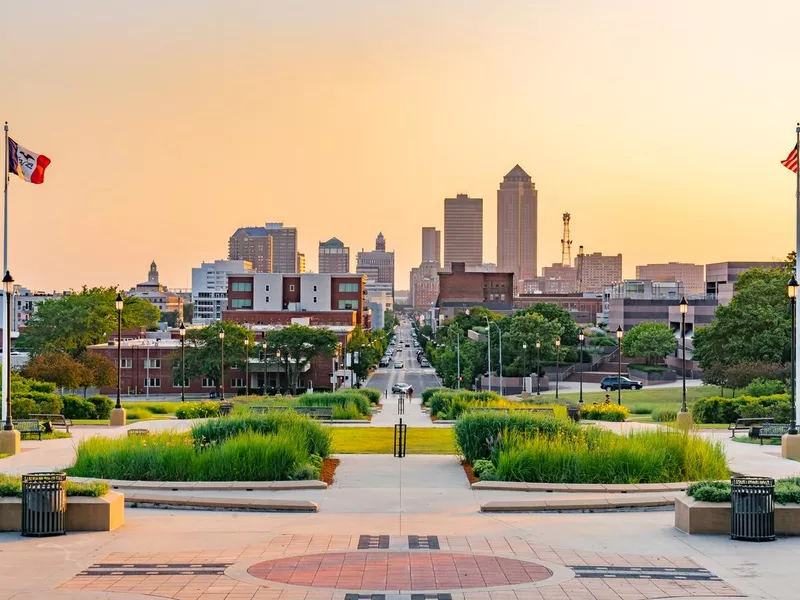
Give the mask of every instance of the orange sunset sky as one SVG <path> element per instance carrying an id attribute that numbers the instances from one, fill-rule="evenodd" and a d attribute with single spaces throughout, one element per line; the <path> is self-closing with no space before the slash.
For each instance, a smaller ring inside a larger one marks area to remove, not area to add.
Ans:
<path id="1" fill-rule="evenodd" d="M 795 177 L 779 164 L 795 143 L 794 125 L 800 118 L 800 2 L 716 0 L 529 0 L 525 1 L 413 0 L 139 0 L 131 2 L 41 0 L 35 3 L 0 2 L 0 120 L 9 120 L 12 138 L 53 160 L 41 187 L 11 179 L 9 266 L 16 280 L 28 288 L 49 290 L 92 285 L 132 285 L 144 279 L 151 259 L 157 260 L 163 284 L 187 288 L 192 266 L 226 256 L 228 236 L 239 226 L 279 221 L 297 227 L 310 270 L 317 270 L 317 243 L 336 235 L 355 251 L 372 248 L 379 229 L 397 254 L 397 286 L 408 288 L 408 270 L 420 261 L 421 226 L 443 224 L 443 198 L 462 192 L 484 199 L 484 261 L 496 261 L 496 189 L 504 174 L 518 163 L 531 174 L 539 191 L 539 267 L 560 260 L 561 212 L 571 211 L 573 247 L 622 255 L 626 277 L 646 262 L 780 259 L 793 248 L 795 231 Z"/>

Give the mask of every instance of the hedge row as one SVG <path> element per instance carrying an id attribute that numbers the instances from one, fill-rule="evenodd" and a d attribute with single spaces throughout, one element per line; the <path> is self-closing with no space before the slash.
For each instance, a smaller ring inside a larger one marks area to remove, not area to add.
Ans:
<path id="1" fill-rule="evenodd" d="M 788 394 L 777 394 L 769 396 L 758 397 L 742 396 L 734 398 L 713 397 L 703 398 L 696 401 L 692 408 L 694 421 L 698 423 L 730 423 L 739 418 L 749 418 L 772 417 L 775 422 L 788 423 L 791 419 L 791 410 Z"/>

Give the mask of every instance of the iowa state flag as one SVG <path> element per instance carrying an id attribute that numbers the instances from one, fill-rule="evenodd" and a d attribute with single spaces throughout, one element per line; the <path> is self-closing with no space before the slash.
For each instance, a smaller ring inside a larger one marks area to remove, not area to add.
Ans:
<path id="1" fill-rule="evenodd" d="M 43 183 L 45 170 L 51 161 L 48 157 L 32 152 L 21 146 L 9 137 L 8 140 L 8 155 L 9 159 L 8 170 L 28 182 L 39 184 Z"/>

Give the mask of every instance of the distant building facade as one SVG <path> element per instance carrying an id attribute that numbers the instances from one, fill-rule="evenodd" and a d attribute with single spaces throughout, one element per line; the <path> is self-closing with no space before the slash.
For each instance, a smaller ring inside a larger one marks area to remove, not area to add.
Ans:
<path id="1" fill-rule="evenodd" d="M 597 316 L 602 311 L 602 299 L 600 295 L 586 295 L 574 293 L 536 293 L 534 294 L 523 294 L 514 298 L 514 309 L 522 309 L 540 303 L 554 304 L 566 309 L 578 324 L 596 324 Z"/>
<path id="2" fill-rule="evenodd" d="M 374 281 L 377 283 L 390 285 L 390 289 L 392 297 L 394 296 L 395 257 L 394 252 L 387 252 L 385 239 L 382 233 L 379 233 L 376 239 L 375 251 L 363 251 L 358 252 L 356 270 L 357 273 L 366 275 L 368 280 Z"/>
<path id="3" fill-rule="evenodd" d="M 428 309 L 435 304 L 437 298 L 439 293 L 439 269 L 438 264 L 434 261 L 425 261 L 411 270 L 411 302 L 413 307 L 417 309 Z"/>
<path id="4" fill-rule="evenodd" d="M 435 262 L 439 268 L 441 265 L 441 231 L 433 227 L 422 227 L 422 257 L 421 262 L 425 263 L 430 262 Z"/>
<path id="5" fill-rule="evenodd" d="M 600 253 L 580 254 L 576 257 L 575 264 L 580 292 L 590 292 L 601 293 L 607 287 L 622 281 L 622 255 L 605 256 Z"/>
<path id="6" fill-rule="evenodd" d="M 246 227 L 240 228 L 229 238 L 229 260 L 245 260 L 252 263 L 257 272 L 268 273 L 294 273 L 298 270 L 297 257 L 298 250 L 297 241 L 297 227 L 284 227 L 282 222 L 268 223 L 263 227 Z"/>
<path id="7" fill-rule="evenodd" d="M 467 268 L 477 267 L 483 263 L 482 253 L 483 243 L 483 200 L 479 198 L 471 198 L 465 194 L 457 194 L 456 198 L 446 198 L 444 202 L 444 268 L 449 270 L 452 263 L 457 262 L 463 263 Z"/>
<path id="8" fill-rule="evenodd" d="M 734 285 L 741 273 L 752 268 L 776 269 L 784 267 L 786 263 L 773 261 L 752 261 L 748 262 L 724 262 L 707 264 L 705 268 L 706 276 L 706 294 L 714 295 L 718 298 L 721 305 L 728 304 L 734 295 Z"/>
<path id="9" fill-rule="evenodd" d="M 159 275 L 156 263 L 152 260 L 146 281 L 138 284 L 129 293 L 130 296 L 142 299 L 147 301 L 159 309 L 161 313 L 177 313 L 179 320 L 183 318 L 183 308 L 184 300 L 183 296 L 170 292 L 167 287 L 161 284 L 159 280 Z"/>
<path id="10" fill-rule="evenodd" d="M 218 321 L 223 318 L 223 312 L 228 308 L 228 277 L 232 275 L 239 275 L 255 272 L 252 263 L 242 260 L 218 260 L 212 263 L 202 263 L 200 267 L 192 269 L 192 299 L 194 312 L 193 317 L 193 323 L 206 324 Z"/>
<path id="11" fill-rule="evenodd" d="M 675 281 L 682 282 L 685 294 L 703 294 L 705 290 L 704 273 L 704 266 L 689 263 L 669 262 L 671 263 L 642 265 L 636 267 L 636 279 L 656 281 Z"/>
<path id="12" fill-rule="evenodd" d="M 342 241 L 335 237 L 325 242 L 319 242 L 318 258 L 319 262 L 319 273 L 350 273 L 350 248 L 345 246 Z"/>
<path id="13" fill-rule="evenodd" d="M 304 253 L 298 252 L 297 251 L 296 260 L 297 269 L 296 267 L 296 273 L 306 273 L 306 258 Z"/>
<path id="14" fill-rule="evenodd" d="M 513 310 L 514 293 L 515 287 L 513 273 L 498 273 L 468 272 L 464 263 L 454 261 L 451 265 L 450 272 L 439 272 L 439 293 L 437 307 L 441 318 L 450 318 L 457 313 L 473 306 L 480 305 L 497 312 L 508 312 Z"/>
<path id="15" fill-rule="evenodd" d="M 521 289 L 521 280 L 537 277 L 537 215 L 538 205 L 537 192 L 530 176 L 517 164 L 504 178 L 497 192 L 497 260 L 498 270 L 502 272 L 514 272 L 518 289 Z"/>

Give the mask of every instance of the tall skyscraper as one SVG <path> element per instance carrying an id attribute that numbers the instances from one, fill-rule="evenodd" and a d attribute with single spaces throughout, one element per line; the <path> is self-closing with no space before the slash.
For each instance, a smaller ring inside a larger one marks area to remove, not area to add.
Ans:
<path id="1" fill-rule="evenodd" d="M 537 192 L 531 178 L 518 164 L 505 176 L 497 191 L 497 254 L 498 272 L 513 272 L 518 286 L 522 280 L 537 277 Z"/>
<path id="2" fill-rule="evenodd" d="M 441 232 L 434 227 L 422 227 L 422 258 L 421 262 L 435 262 L 439 267 L 441 264 Z"/>
<path id="3" fill-rule="evenodd" d="M 319 242 L 319 273 L 349 273 L 350 266 L 349 257 L 350 249 L 344 245 L 342 241 L 335 237 L 325 242 Z"/>
<path id="4" fill-rule="evenodd" d="M 395 262 L 394 252 L 385 252 L 385 239 L 382 233 L 379 233 L 376 242 L 376 249 L 373 251 L 360 251 L 357 255 L 357 259 L 356 272 L 367 276 L 367 287 L 368 291 L 371 289 L 370 284 L 372 282 L 386 286 L 391 286 L 389 288 L 392 298 L 394 297 L 394 266 Z"/>
<path id="5" fill-rule="evenodd" d="M 295 273 L 297 269 L 297 229 L 293 227 L 284 227 L 282 223 L 266 223 L 266 227 L 246 227 L 240 228 L 229 238 L 229 260 L 245 260 L 251 262 L 256 272 L 265 273 L 273 272 L 280 273 Z"/>
<path id="6" fill-rule="evenodd" d="M 452 262 L 463 262 L 467 269 L 477 267 L 483 263 L 482 254 L 482 234 L 483 200 L 479 198 L 471 198 L 466 194 L 457 194 L 456 198 L 446 198 L 444 202 L 444 266 L 446 270 L 450 270 Z"/>

